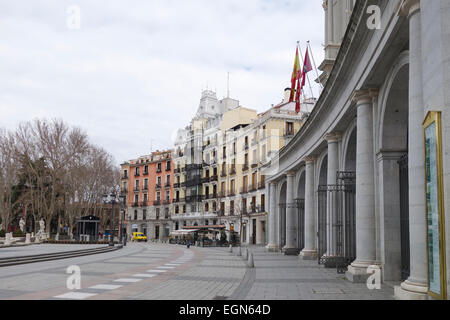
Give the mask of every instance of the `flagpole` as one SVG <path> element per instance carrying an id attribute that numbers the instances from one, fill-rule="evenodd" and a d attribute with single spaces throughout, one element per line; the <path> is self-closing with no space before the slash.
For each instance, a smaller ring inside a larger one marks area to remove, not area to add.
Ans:
<path id="1" fill-rule="evenodd" d="M 302 64 L 304 61 L 304 57 L 300 46 L 299 45 L 300 53 L 301 56 L 303 58 L 299 60 L 303 60 L 300 62 L 301 66 L 301 70 L 303 70 L 304 66 Z M 304 92 L 302 90 L 301 94 L 303 94 L 304 101 L 306 98 L 306 96 Z M 301 80 L 300 78 L 299 81 Z"/>
<path id="2" fill-rule="evenodd" d="M 312 59 L 316 73 L 317 77 L 318 80 L 320 76 L 319 76 L 316 65 L 313 53 L 312 54 L 312 49 L 310 43 L 310 41 L 307 41 L 308 45 L 309 49 L 310 47 L 311 55 Z M 319 84 L 322 89 L 323 89 L 323 86 L 321 82 L 319 80 L 318 82 Z"/>

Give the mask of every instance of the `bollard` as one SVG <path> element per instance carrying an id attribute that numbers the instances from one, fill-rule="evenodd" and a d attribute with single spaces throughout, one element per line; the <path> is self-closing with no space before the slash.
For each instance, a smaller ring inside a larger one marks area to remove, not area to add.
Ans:
<path id="1" fill-rule="evenodd" d="M 248 263 L 248 267 L 250 268 L 254 268 L 254 264 L 253 253 L 251 253 L 249 254 Z"/>
<path id="2" fill-rule="evenodd" d="M 31 234 L 29 233 L 26 234 L 26 239 L 25 244 L 30 244 L 31 242 Z"/>
<path id="3" fill-rule="evenodd" d="M 241 246 L 239 246 L 237 256 L 242 256 L 242 251 Z"/>
<path id="4" fill-rule="evenodd" d="M 4 245 L 7 246 L 11 244 L 11 235 L 10 233 L 6 233 L 5 236 L 5 238 Z"/>
<path id="5" fill-rule="evenodd" d="M 231 244 L 230 244 L 229 248 L 229 252 L 232 253 L 233 252 L 233 248 Z"/>
<path id="6" fill-rule="evenodd" d="M 247 247 L 245 251 L 246 252 L 245 259 L 248 260 L 249 256 L 249 251 Z"/>

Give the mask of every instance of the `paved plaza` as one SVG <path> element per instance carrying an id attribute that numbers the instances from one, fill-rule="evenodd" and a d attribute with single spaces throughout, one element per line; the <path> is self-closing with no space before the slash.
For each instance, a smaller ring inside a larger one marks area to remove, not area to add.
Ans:
<path id="1" fill-rule="evenodd" d="M 242 257 L 237 256 L 237 248 L 231 254 L 228 248 L 206 248 L 192 247 L 188 249 L 184 246 L 164 244 L 130 243 L 125 247 L 117 251 L 69 259 L 0 268 L 0 299 L 77 300 L 256 300 L 350 300 L 358 299 L 383 300 L 393 299 L 394 291 L 393 284 L 382 284 L 381 290 L 369 290 L 365 284 L 353 284 L 344 279 L 343 275 L 337 274 L 335 269 L 326 269 L 320 266 L 314 261 L 300 261 L 297 257 L 285 256 L 279 253 L 268 253 L 262 248 L 249 248 L 254 255 L 255 268 L 248 268 L 244 248 Z M 70 275 L 66 273 L 67 266 L 76 265 L 81 268 L 81 290 L 69 290 L 66 286 L 67 279 Z M 45 245 L 27 247 L 36 254 L 41 250 L 48 252 L 52 247 Z"/>

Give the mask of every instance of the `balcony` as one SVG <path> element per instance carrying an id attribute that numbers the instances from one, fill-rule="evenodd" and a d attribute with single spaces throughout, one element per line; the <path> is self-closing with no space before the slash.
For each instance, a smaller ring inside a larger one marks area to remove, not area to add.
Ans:
<path id="1" fill-rule="evenodd" d="M 165 187 L 166 188 L 170 188 L 171 187 L 171 183 L 170 182 L 166 182 Z"/>
<path id="2" fill-rule="evenodd" d="M 249 165 L 248 164 L 244 164 L 242 168 L 242 171 L 245 172 L 249 170 Z"/>
<path id="3" fill-rule="evenodd" d="M 163 201 L 163 205 L 167 205 L 171 204 L 171 203 L 170 199 L 167 199 Z"/>
<path id="4" fill-rule="evenodd" d="M 160 206 L 161 204 L 161 200 L 155 200 L 153 203 L 154 206 Z"/>
<path id="5" fill-rule="evenodd" d="M 194 195 L 192 196 L 187 196 L 186 199 L 186 203 L 199 202 L 201 202 L 203 200 L 203 196 L 199 195 Z"/>
<path id="6" fill-rule="evenodd" d="M 149 187 L 148 189 L 148 185 L 147 185 L 143 187 L 143 191 L 148 191 Z"/>
<path id="7" fill-rule="evenodd" d="M 128 175 L 124 175 L 120 178 L 123 180 L 127 180 L 128 179 Z"/>
<path id="8" fill-rule="evenodd" d="M 161 183 L 157 183 L 155 186 L 156 191 L 157 190 L 161 189 L 162 185 L 161 187 Z"/>
<path id="9" fill-rule="evenodd" d="M 252 170 L 253 169 L 258 167 L 258 163 L 253 163 L 251 166 Z"/>
<path id="10" fill-rule="evenodd" d="M 249 149 L 249 145 L 247 142 L 245 145 L 244 143 L 243 150 L 244 151 L 245 151 Z"/>
<path id="11" fill-rule="evenodd" d="M 177 198 L 173 200 L 173 203 L 178 203 L 185 202 L 185 198 Z"/>
<path id="12" fill-rule="evenodd" d="M 218 180 L 218 176 L 216 175 L 214 175 L 210 178 L 210 182 L 217 182 Z"/>
<path id="13" fill-rule="evenodd" d="M 174 186 L 175 190 L 176 189 L 181 187 L 181 183 L 175 183 Z"/>
<path id="14" fill-rule="evenodd" d="M 144 171 L 143 174 L 143 176 L 145 176 L 149 175 L 149 172 L 148 171 Z"/>
<path id="15" fill-rule="evenodd" d="M 219 193 L 218 191 L 218 196 L 219 198 L 223 198 L 227 196 L 226 193 L 226 191 L 220 191 Z"/>
<path id="16" fill-rule="evenodd" d="M 148 202 L 146 201 L 144 201 L 141 203 L 141 207 L 147 207 L 148 206 Z"/>
<path id="17" fill-rule="evenodd" d="M 160 169 L 159 167 L 156 171 L 156 173 L 161 173 L 162 171 L 161 167 Z"/>
<path id="18" fill-rule="evenodd" d="M 202 183 L 209 183 L 210 181 L 210 177 L 206 177 L 202 178 Z"/>
<path id="19" fill-rule="evenodd" d="M 139 207 L 139 203 L 138 202 L 134 202 L 132 205 L 132 207 Z"/>
<path id="20" fill-rule="evenodd" d="M 140 192 L 140 188 L 138 187 L 136 187 L 132 190 L 135 192 Z"/>
<path id="21" fill-rule="evenodd" d="M 169 166 L 167 167 L 166 165 L 166 172 L 171 171 L 171 166 Z"/>
<path id="22" fill-rule="evenodd" d="M 227 176 L 226 170 L 222 170 L 221 175 L 222 178 Z"/>
<path id="23" fill-rule="evenodd" d="M 257 185 L 258 184 L 251 184 L 253 185 L 249 186 L 249 192 L 253 192 L 257 190 L 258 190 Z"/>
<path id="24" fill-rule="evenodd" d="M 231 190 L 228 192 L 228 196 L 232 197 L 236 195 L 235 190 Z"/>
<path id="25" fill-rule="evenodd" d="M 235 166 L 232 166 L 230 170 L 230 175 L 235 175 L 236 174 L 236 170 Z"/>
<path id="26" fill-rule="evenodd" d="M 135 177 L 139 177 L 140 176 L 140 172 L 139 174 L 138 172 L 134 174 Z"/>
<path id="27" fill-rule="evenodd" d="M 242 187 L 240 190 L 240 194 L 244 194 L 248 193 L 248 188 L 246 187 Z"/>
<path id="28" fill-rule="evenodd" d="M 121 193 L 123 194 L 124 193 L 128 193 L 128 188 L 121 188 Z"/>
<path id="29" fill-rule="evenodd" d="M 259 190 L 264 189 L 265 189 L 265 182 L 264 181 L 260 181 L 258 184 L 258 188 Z"/>
<path id="30" fill-rule="evenodd" d="M 188 164 L 187 166 L 186 164 L 185 170 L 187 171 L 198 170 L 202 168 L 202 165 L 200 164 Z"/>

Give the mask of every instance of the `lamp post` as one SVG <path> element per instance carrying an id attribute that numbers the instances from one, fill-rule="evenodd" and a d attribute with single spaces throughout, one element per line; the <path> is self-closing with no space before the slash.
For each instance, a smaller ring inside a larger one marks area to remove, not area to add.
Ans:
<path id="1" fill-rule="evenodd" d="M 109 246 L 114 246 L 115 224 L 114 226 L 114 208 L 115 204 L 122 203 L 123 203 L 124 196 L 123 195 L 119 195 L 119 200 L 115 193 L 109 194 L 111 195 L 105 194 L 103 196 L 103 202 L 106 204 L 111 204 L 112 208 L 111 229 L 111 236 Z M 121 202 L 119 201 L 122 200 Z"/>

